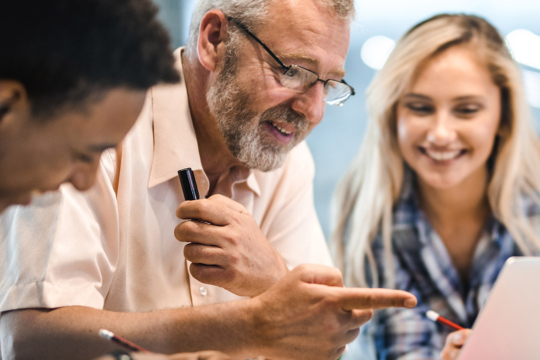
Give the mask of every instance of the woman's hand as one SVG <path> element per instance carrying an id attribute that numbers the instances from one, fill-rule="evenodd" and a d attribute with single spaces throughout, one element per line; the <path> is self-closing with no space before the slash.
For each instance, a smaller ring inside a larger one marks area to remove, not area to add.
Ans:
<path id="1" fill-rule="evenodd" d="M 441 354 L 441 360 L 456 360 L 460 350 L 464 344 L 469 335 L 470 335 L 471 331 L 470 329 L 459 330 L 448 335 L 445 346 Z"/>

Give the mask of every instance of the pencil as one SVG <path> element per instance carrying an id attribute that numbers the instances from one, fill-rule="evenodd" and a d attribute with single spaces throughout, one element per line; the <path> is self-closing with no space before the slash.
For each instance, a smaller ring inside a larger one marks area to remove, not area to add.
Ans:
<path id="1" fill-rule="evenodd" d="M 128 340 L 116 335 L 110 331 L 104 329 L 100 329 L 102 330 L 99 330 L 99 336 L 105 339 L 115 343 L 125 348 L 130 351 L 137 352 L 149 353 L 151 352 L 133 343 Z"/>
<path id="2" fill-rule="evenodd" d="M 429 319 L 435 322 L 439 322 L 444 324 L 456 330 L 463 330 L 464 328 L 441 316 L 437 313 L 435 311 L 429 310 L 426 314 Z"/>

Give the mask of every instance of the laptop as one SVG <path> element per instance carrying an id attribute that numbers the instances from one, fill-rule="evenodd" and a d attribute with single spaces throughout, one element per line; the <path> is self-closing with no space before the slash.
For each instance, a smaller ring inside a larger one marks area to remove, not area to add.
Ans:
<path id="1" fill-rule="evenodd" d="M 512 257 L 507 260 L 494 286 L 490 296 L 484 308 L 480 313 L 473 327 L 473 331 L 460 352 L 458 360 L 540 360 L 540 258 L 526 257 Z"/>

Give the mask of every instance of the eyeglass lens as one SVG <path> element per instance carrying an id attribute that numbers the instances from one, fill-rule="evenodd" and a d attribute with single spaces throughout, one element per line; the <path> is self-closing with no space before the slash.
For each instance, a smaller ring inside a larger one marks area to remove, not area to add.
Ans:
<path id="1" fill-rule="evenodd" d="M 281 77 L 280 81 L 283 86 L 299 92 L 306 92 L 318 79 L 318 75 L 313 72 L 293 64 Z M 333 80 L 328 80 L 325 85 L 324 91 L 325 97 L 324 101 L 331 105 L 342 105 L 352 94 L 351 89 L 346 84 Z"/>

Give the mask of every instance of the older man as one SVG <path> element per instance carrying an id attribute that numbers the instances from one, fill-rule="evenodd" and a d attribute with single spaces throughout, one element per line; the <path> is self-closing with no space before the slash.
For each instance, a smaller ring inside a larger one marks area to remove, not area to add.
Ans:
<path id="1" fill-rule="evenodd" d="M 312 204 L 313 163 L 303 139 L 323 117 L 324 101 L 340 104 L 353 92 L 343 80 L 343 67 L 348 45 L 352 1 L 310 0 L 200 1 L 195 12 L 188 49 L 176 52 L 177 66 L 186 80 L 179 85 L 155 87 L 149 94 L 141 117 L 118 151 L 108 151 L 101 160 L 96 186 L 83 195 L 63 186 L 59 192 L 42 196 L 29 208 L 10 209 L 2 218 L 2 250 L 11 260 L 2 263 L 1 312 L 2 351 L 13 357 L 87 358 L 105 351 L 108 347 L 95 336 L 99 328 L 108 328 L 154 351 L 167 352 L 211 349 L 222 350 L 236 357 L 263 356 L 286 359 L 335 359 L 357 335 L 359 326 L 371 317 L 371 308 L 390 306 L 413 306 L 416 300 L 407 293 L 343 288 L 339 271 L 328 267 L 310 265 L 287 270 L 305 262 L 331 264 Z M 201 193 L 210 198 L 185 204 L 175 172 L 184 167 L 193 167 Z M 178 218 L 203 220 L 178 222 Z M 244 296 L 253 298 L 226 303 Z M 35 242 L 36 234 L 44 239 Z"/>

